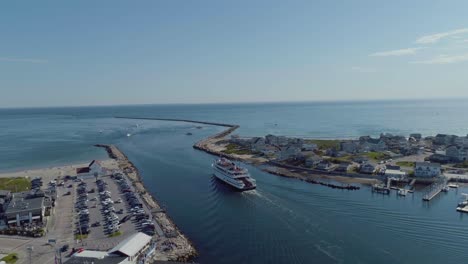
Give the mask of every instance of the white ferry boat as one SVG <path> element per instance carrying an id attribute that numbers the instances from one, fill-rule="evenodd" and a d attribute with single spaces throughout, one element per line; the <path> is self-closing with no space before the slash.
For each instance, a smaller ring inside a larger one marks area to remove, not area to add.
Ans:
<path id="1" fill-rule="evenodd" d="M 240 191 L 252 190 L 256 188 L 256 182 L 250 175 L 247 169 L 240 167 L 233 162 L 225 158 L 221 158 L 216 160 L 212 165 L 214 172 L 215 177 L 228 184 Z"/>

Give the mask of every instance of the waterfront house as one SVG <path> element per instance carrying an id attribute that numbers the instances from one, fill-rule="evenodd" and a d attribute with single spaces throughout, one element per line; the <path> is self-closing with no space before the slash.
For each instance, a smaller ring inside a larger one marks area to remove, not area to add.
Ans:
<path id="1" fill-rule="evenodd" d="M 360 173 L 369 174 L 373 174 L 375 171 L 375 166 L 370 163 L 363 163 L 365 164 L 361 164 L 359 170 Z"/>
<path id="2" fill-rule="evenodd" d="M 412 138 L 416 140 L 416 141 L 420 141 L 422 137 L 423 136 L 419 133 L 412 133 L 411 135 L 410 133 L 410 138 Z"/>
<path id="3" fill-rule="evenodd" d="M 301 149 L 295 146 L 287 146 L 282 148 L 279 154 L 279 158 L 280 160 L 284 160 L 289 158 L 295 156 L 301 152 Z"/>
<path id="4" fill-rule="evenodd" d="M 463 147 L 459 147 L 455 145 L 450 145 L 452 146 L 447 147 L 446 152 L 446 156 L 450 158 L 451 161 L 457 162 L 461 162 L 467 160 L 468 153 L 467 149 Z"/>
<path id="5" fill-rule="evenodd" d="M 348 153 L 354 153 L 358 152 L 359 148 L 359 142 L 357 141 L 342 141 L 344 142 L 340 142 L 340 150 L 345 152 Z"/>
<path id="6" fill-rule="evenodd" d="M 427 178 L 432 177 L 436 177 L 440 176 L 441 172 L 441 168 L 440 164 L 436 163 L 424 162 L 417 162 L 415 163 L 414 172 L 414 176 L 417 177 Z"/>
<path id="7" fill-rule="evenodd" d="M 434 138 L 433 143 L 437 145 L 448 145 L 452 144 L 456 141 L 457 141 L 458 136 L 454 135 L 441 134 L 437 134 Z"/>
<path id="8" fill-rule="evenodd" d="M 103 174 L 103 169 L 99 161 L 94 160 L 86 167 L 77 168 L 76 171 L 78 178 L 84 179 L 99 176 Z"/>
<path id="9" fill-rule="evenodd" d="M 302 145 L 302 150 L 305 151 L 313 151 L 318 149 L 318 148 L 317 144 L 311 143 L 305 143 L 303 144 Z"/>
<path id="10" fill-rule="evenodd" d="M 443 154 L 441 154 L 435 153 L 437 154 L 433 154 L 427 158 L 429 159 L 428 160 L 432 162 L 445 164 L 451 161 L 450 157 L 447 156 Z"/>
<path id="11" fill-rule="evenodd" d="M 314 167 L 318 165 L 323 159 L 319 156 L 314 154 L 313 155 L 306 158 L 305 161 L 305 166 L 308 167 Z"/>
<path id="12" fill-rule="evenodd" d="M 463 148 L 468 147 L 468 136 L 464 136 L 466 137 L 456 137 L 454 140 L 453 144 L 459 147 Z"/>
<path id="13" fill-rule="evenodd" d="M 251 141 L 251 145 L 250 147 L 252 151 L 256 152 L 260 152 L 265 149 L 266 145 L 265 140 L 265 138 L 261 137 L 253 137 Z"/>
<path id="14" fill-rule="evenodd" d="M 341 163 L 340 163 L 336 169 L 335 170 L 335 171 L 342 172 L 347 172 L 351 163 L 347 162 L 343 162 Z"/>
<path id="15" fill-rule="evenodd" d="M 385 142 L 384 141 L 380 139 L 376 139 L 372 138 L 369 136 L 363 136 L 359 138 L 360 146 L 360 151 L 364 152 L 367 151 L 371 151 L 376 152 L 383 151 L 387 150 L 387 146 Z"/>
<path id="16" fill-rule="evenodd" d="M 318 163 L 317 168 L 318 170 L 322 170 L 327 171 L 331 169 L 332 165 L 332 163 L 330 163 L 330 162 L 326 160 L 322 160 L 322 161 Z"/>

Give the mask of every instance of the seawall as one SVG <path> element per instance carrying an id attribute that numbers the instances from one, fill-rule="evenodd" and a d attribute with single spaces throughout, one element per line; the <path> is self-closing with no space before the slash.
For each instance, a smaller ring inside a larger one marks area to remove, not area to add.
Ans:
<path id="1" fill-rule="evenodd" d="M 104 148 L 108 154 L 110 158 L 115 159 L 118 163 L 119 167 L 128 178 L 136 190 L 140 195 L 143 201 L 150 210 L 154 219 L 161 228 L 164 234 L 161 238 L 157 234 L 154 238 L 159 245 L 156 250 L 153 256 L 153 260 L 172 261 L 183 261 L 183 262 L 192 260 L 198 253 L 188 238 L 185 237 L 172 220 L 165 212 L 157 201 L 147 190 L 138 170 L 122 151 L 121 152 L 115 145 L 96 144 L 95 146 Z"/>

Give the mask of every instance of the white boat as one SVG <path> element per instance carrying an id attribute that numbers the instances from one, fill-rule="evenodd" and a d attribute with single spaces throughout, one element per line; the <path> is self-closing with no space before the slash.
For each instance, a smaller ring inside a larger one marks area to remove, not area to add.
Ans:
<path id="1" fill-rule="evenodd" d="M 401 196 L 406 196 L 408 192 L 408 190 L 406 189 L 399 189 L 398 191 L 398 195 Z"/>
<path id="2" fill-rule="evenodd" d="M 450 188 L 449 186 L 445 186 L 440 190 L 443 192 L 448 192 Z"/>
<path id="3" fill-rule="evenodd" d="M 238 190 L 241 191 L 251 190 L 256 188 L 256 182 L 250 175 L 247 169 L 237 165 L 233 162 L 225 158 L 221 158 L 217 160 L 212 164 L 215 177 L 224 182 L 228 184 Z"/>
<path id="4" fill-rule="evenodd" d="M 132 135 L 129 133 L 127 133 L 127 137 L 130 137 Z"/>
<path id="5" fill-rule="evenodd" d="M 459 186 L 457 184 L 453 183 L 446 185 L 451 188 L 458 188 Z"/>

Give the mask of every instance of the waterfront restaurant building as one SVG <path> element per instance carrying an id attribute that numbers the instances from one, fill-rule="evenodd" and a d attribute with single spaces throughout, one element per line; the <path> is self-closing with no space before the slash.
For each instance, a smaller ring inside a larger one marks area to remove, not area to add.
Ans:
<path id="1" fill-rule="evenodd" d="M 7 224 L 11 226 L 20 226 L 25 223 L 42 222 L 45 214 L 45 210 L 44 201 L 45 197 L 33 197 L 29 198 L 19 194 L 17 198 L 13 194 L 13 198 L 7 206 L 5 212 L 5 219 Z"/>

